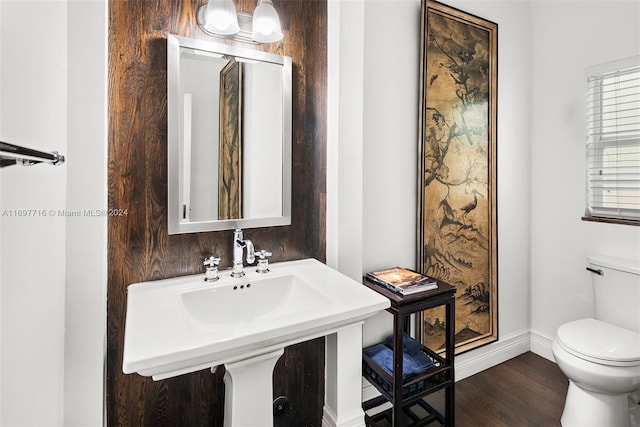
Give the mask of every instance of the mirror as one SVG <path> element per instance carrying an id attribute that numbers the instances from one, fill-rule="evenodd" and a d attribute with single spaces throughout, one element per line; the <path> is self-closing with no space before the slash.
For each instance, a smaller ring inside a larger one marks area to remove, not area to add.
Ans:
<path id="1" fill-rule="evenodd" d="M 291 58 L 283 56 L 201 40 L 169 35 L 167 39 L 168 97 L 168 232 L 172 234 L 284 225 L 290 225 L 291 218 Z"/>

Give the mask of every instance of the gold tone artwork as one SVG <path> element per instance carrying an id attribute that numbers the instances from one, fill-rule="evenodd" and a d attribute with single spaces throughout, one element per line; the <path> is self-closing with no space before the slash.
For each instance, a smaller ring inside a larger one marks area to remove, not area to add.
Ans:
<path id="1" fill-rule="evenodd" d="M 436 2 L 422 0 L 421 46 L 421 114 L 420 131 L 418 267 L 421 272 L 457 287 L 455 337 L 456 354 L 497 340 L 497 219 L 496 215 L 497 45 L 497 24 L 490 22 Z M 418 330 L 424 344 L 431 349 L 444 349 L 444 310 L 426 310 L 418 320 Z"/>
<path id="2" fill-rule="evenodd" d="M 218 209 L 218 219 L 222 220 L 242 218 L 242 152 L 242 125 L 241 121 L 242 113 L 242 63 L 231 60 L 220 73 L 220 126 Z"/>

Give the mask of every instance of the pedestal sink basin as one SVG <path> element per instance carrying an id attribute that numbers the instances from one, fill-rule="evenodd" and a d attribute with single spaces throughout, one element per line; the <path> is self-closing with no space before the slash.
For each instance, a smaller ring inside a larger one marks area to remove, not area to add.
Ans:
<path id="1" fill-rule="evenodd" d="M 271 275 L 267 273 L 259 276 L 233 280 L 227 280 L 224 285 L 204 287 L 199 283 L 196 289 L 181 292 L 181 301 L 189 316 L 211 327 L 215 327 L 232 325 L 241 326 L 287 316 L 296 315 L 304 312 L 323 309 L 331 300 L 295 274 L 277 274 Z"/>
<path id="2" fill-rule="evenodd" d="M 204 282 L 204 274 L 133 284 L 128 287 L 128 293 L 123 364 L 123 373 L 136 373 L 159 380 L 224 364 L 226 368 L 225 426 L 271 425 L 271 379 L 273 367 L 286 346 L 323 336 L 327 336 L 327 382 L 323 426 L 363 425 L 361 403 L 361 372 L 362 324 L 363 320 L 388 307 L 390 301 L 313 258 L 272 264 L 268 273 L 259 275 L 251 266 L 245 268 L 246 277 L 233 279 L 228 272 L 222 272 L 217 282 Z"/>

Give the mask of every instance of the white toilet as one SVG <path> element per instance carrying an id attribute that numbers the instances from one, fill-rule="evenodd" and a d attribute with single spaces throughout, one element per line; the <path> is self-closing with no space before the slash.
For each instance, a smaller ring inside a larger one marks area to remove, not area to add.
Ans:
<path id="1" fill-rule="evenodd" d="M 553 341 L 552 350 L 559 367 L 569 379 L 569 387 L 561 422 L 563 427 L 621 427 L 640 426 L 640 420 L 634 421 L 629 409 L 634 402 L 630 402 L 630 394 L 640 388 L 640 263 L 600 255 L 589 257 L 587 269 L 591 271 L 595 303 L 595 317 L 573 321 L 560 326 Z"/>

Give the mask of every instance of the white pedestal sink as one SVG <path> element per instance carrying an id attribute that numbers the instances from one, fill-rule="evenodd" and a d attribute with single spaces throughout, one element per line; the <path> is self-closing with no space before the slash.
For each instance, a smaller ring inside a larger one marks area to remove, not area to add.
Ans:
<path id="1" fill-rule="evenodd" d="M 241 279 L 231 278 L 228 272 L 223 272 L 219 281 L 211 283 L 204 282 L 204 275 L 198 275 L 133 284 L 128 287 L 128 294 L 123 365 L 123 373 L 137 373 L 159 380 L 224 364 L 226 369 L 225 382 L 225 427 L 272 426 L 272 372 L 276 362 L 287 346 L 326 335 L 326 378 L 323 426 L 330 427 L 364 426 L 361 404 L 361 357 L 363 320 L 388 307 L 387 299 L 314 259 L 271 264 L 270 273 L 258 274 L 251 268 L 246 268 L 247 275 Z"/>
<path id="2" fill-rule="evenodd" d="M 281 349 L 276 351 L 237 362 L 225 364 L 226 371 L 224 376 L 225 390 L 225 410 L 224 427 L 239 426 L 250 426 L 271 425 L 262 421 L 266 417 L 272 417 L 272 374 L 274 366 L 285 350 Z"/>

